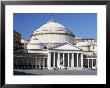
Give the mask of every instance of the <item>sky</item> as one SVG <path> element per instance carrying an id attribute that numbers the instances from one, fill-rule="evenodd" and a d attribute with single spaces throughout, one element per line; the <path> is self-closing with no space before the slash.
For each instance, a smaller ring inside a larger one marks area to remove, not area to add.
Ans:
<path id="1" fill-rule="evenodd" d="M 54 19 L 67 28 L 74 33 L 76 37 L 85 38 L 92 38 L 97 39 L 97 14 L 95 13 L 14 13 L 13 18 L 14 30 L 15 30 L 20 33 L 21 33 L 22 37 L 22 38 L 29 39 L 30 39 L 33 32 L 34 31 L 36 30 L 43 25 L 50 19 Z"/>

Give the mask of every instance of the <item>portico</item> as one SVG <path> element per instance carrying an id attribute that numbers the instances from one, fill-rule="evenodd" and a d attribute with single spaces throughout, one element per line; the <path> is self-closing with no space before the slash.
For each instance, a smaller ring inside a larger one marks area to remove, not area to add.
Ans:
<path id="1" fill-rule="evenodd" d="M 49 52 L 48 57 L 48 68 L 52 69 L 53 68 L 60 68 L 58 69 L 63 68 L 67 68 L 71 67 L 69 68 L 73 67 L 71 68 L 76 67 L 78 68 L 81 67 L 79 68 L 83 67 L 83 56 L 82 58 L 83 54 L 84 53 L 80 53 L 68 52 Z M 52 58 L 53 57 L 55 58 Z"/>
<path id="2" fill-rule="evenodd" d="M 68 68 L 66 69 L 72 68 L 70 69 L 75 68 L 82 68 L 83 66 L 83 51 L 74 46 L 73 46 L 70 44 L 66 43 L 62 45 L 61 46 L 55 47 L 49 50 L 48 53 L 48 69 L 58 68 L 59 69 Z M 65 47 L 69 47 L 65 49 L 62 48 Z"/>

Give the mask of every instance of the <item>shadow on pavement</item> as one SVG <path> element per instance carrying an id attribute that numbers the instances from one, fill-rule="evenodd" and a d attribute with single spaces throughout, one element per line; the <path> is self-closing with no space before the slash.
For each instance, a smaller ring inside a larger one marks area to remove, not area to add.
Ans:
<path id="1" fill-rule="evenodd" d="M 13 75 L 35 75 L 37 74 L 33 74 L 22 72 L 14 71 Z"/>

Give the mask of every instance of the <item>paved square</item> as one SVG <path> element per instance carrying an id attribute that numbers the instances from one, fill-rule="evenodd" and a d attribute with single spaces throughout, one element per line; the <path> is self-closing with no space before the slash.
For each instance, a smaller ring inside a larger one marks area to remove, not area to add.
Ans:
<path id="1" fill-rule="evenodd" d="M 97 75 L 97 70 L 52 70 L 42 69 L 44 70 L 38 69 L 27 69 L 29 70 L 25 69 L 14 69 L 14 75 Z"/>

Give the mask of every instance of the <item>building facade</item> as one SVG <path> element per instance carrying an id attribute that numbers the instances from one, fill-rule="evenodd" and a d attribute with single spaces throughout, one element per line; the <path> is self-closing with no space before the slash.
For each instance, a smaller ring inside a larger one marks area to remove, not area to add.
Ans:
<path id="1" fill-rule="evenodd" d="M 32 35 L 31 40 L 26 44 L 26 48 L 21 51 L 23 52 L 19 52 L 15 54 L 14 59 L 14 67 L 17 68 L 46 68 L 50 70 L 54 69 L 58 69 L 75 70 L 82 70 L 85 68 L 91 68 L 96 67 L 97 61 L 97 46 L 96 42 L 95 42 L 82 41 L 76 42 L 75 37 L 75 35 L 67 28 L 62 25 L 58 22 L 52 19 L 45 24 L 39 28 L 34 31 Z"/>
<path id="2" fill-rule="evenodd" d="M 14 51 L 16 51 L 22 48 L 21 41 L 21 34 L 16 31 L 14 31 Z"/>

